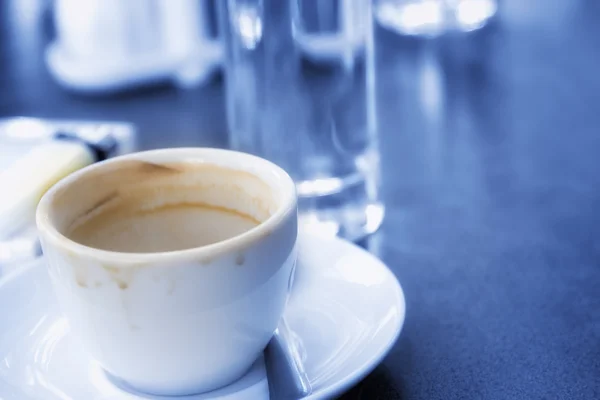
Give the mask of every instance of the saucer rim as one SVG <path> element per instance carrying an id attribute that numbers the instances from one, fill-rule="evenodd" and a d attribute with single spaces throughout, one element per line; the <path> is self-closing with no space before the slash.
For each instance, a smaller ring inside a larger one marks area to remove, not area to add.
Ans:
<path id="1" fill-rule="evenodd" d="M 327 399 L 339 396 L 353 387 L 370 374 L 385 358 L 390 352 L 400 337 L 406 317 L 406 304 L 404 292 L 402 287 L 394 272 L 390 269 L 388 265 L 372 253 L 359 246 L 354 243 L 338 237 L 327 238 L 323 238 L 317 235 L 309 233 L 302 234 L 304 238 L 309 237 L 309 240 L 316 240 L 336 242 L 342 247 L 346 247 L 348 250 L 362 252 L 364 256 L 368 257 L 371 263 L 375 264 L 385 272 L 390 285 L 393 286 L 396 293 L 395 306 L 401 311 L 397 318 L 397 324 L 394 328 L 395 334 L 388 342 L 384 348 L 375 354 L 365 363 L 351 374 L 323 389 L 312 393 L 299 400 L 316 400 Z"/>

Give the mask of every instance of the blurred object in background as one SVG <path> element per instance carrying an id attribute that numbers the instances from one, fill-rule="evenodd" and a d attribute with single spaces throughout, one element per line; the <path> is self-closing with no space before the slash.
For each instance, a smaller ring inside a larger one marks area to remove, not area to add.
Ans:
<path id="1" fill-rule="evenodd" d="M 0 120 L 0 189 L 3 193 L 0 199 L 0 275 L 6 272 L 16 263 L 38 257 L 40 252 L 37 234 L 34 224 L 36 206 L 43 193 L 52 185 L 63 177 L 96 161 L 134 151 L 136 139 L 136 128 L 128 123 L 89 121 L 53 121 L 30 118 L 9 118 Z"/>
<path id="2" fill-rule="evenodd" d="M 367 26 L 365 16 L 368 11 L 368 0 L 314 0 L 310 1 L 297 1 L 293 3 L 292 14 L 293 24 L 292 31 L 296 43 L 305 55 L 317 61 L 340 58 L 345 56 L 344 52 L 349 52 L 347 56 L 352 57 L 363 48 Z"/>
<path id="3" fill-rule="evenodd" d="M 466 32 L 476 30 L 484 26 L 497 13 L 497 0 L 374 0 L 375 14 L 376 18 L 381 25 L 389 29 L 404 35 L 431 36 L 437 36 L 449 31 L 459 31 Z"/>
<path id="4" fill-rule="evenodd" d="M 54 11 L 57 39 L 47 47 L 46 62 L 52 76 L 62 85 L 74 91 L 92 93 L 99 92 L 104 93 L 169 80 L 181 87 L 194 87 L 207 81 L 219 67 L 222 60 L 222 49 L 217 30 L 215 0 L 54 0 Z"/>
<path id="5" fill-rule="evenodd" d="M 379 155 L 376 135 L 371 17 L 369 1 L 273 0 L 230 0 L 222 2 L 222 32 L 226 47 L 225 63 L 227 110 L 231 147 L 256 154 L 277 163 L 289 172 L 296 182 L 299 199 L 300 221 L 304 229 L 327 235 L 338 235 L 355 240 L 375 231 L 382 222 L 384 208 L 379 199 Z"/>

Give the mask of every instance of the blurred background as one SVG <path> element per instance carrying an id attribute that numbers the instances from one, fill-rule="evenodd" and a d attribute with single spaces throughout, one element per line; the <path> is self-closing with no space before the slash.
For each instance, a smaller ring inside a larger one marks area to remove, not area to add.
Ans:
<path id="1" fill-rule="evenodd" d="M 313 126 L 357 126 L 367 127 L 348 140 L 356 158 L 334 158 L 337 166 L 351 159 L 360 180 L 341 178 L 322 180 L 323 170 L 332 167 L 322 157 L 309 168 L 297 165 L 309 197 L 334 181 L 336 190 L 359 181 L 353 192 L 324 203 L 306 203 L 307 209 L 339 209 L 345 201 L 364 197 L 358 231 L 345 227 L 353 221 L 354 213 L 318 215 L 319 221 L 338 221 L 332 231 L 357 241 L 376 231 L 366 245 L 390 266 L 405 286 L 409 312 L 406 331 L 390 359 L 367 385 L 380 385 L 376 379 L 391 380 L 392 391 L 427 399 L 433 380 L 439 393 L 460 395 L 462 389 L 477 389 L 478 397 L 489 397 L 484 385 L 467 373 L 486 375 L 492 384 L 512 380 L 515 387 L 529 387 L 522 371 L 535 371 L 536 354 L 544 353 L 548 342 L 561 351 L 567 348 L 585 360 L 585 346 L 575 344 L 582 325 L 555 322 L 544 310 L 573 306 L 572 299 L 598 318 L 596 261 L 600 253 L 599 174 L 598 163 L 600 112 L 600 2 L 593 0 L 379 0 L 370 11 L 364 1 L 336 0 L 293 3 L 292 11 L 278 11 L 274 1 L 228 0 L 219 12 L 216 0 L 145 1 L 5 0 L 0 3 L 0 118 L 23 116 L 52 120 L 125 122 L 136 136 L 135 149 L 184 146 L 231 147 L 231 135 L 245 137 L 269 130 L 276 115 L 285 116 L 274 126 L 293 130 L 304 109 L 326 98 L 325 109 L 333 111 Z M 268 70 L 286 82 L 285 47 L 269 42 L 268 13 L 290 13 L 295 20 L 291 33 L 302 56 L 305 81 L 322 90 L 271 88 Z M 554 392 L 575 399 L 561 374 L 577 370 L 576 381 L 587 382 L 598 376 L 598 362 L 580 368 L 572 357 L 550 372 L 543 370 L 545 386 L 535 397 Z M 487 341 L 485 334 L 467 326 L 508 327 L 527 337 L 545 337 L 547 343 L 490 341 L 474 356 L 468 344 Z M 532 357 L 528 363 L 496 368 L 482 359 L 520 351 Z M 359 90 L 342 98 L 361 101 L 352 104 L 327 102 L 339 79 Z M 280 93 L 303 93 L 296 103 L 265 101 Z M 37 135 L 29 120 L 15 134 L 26 140 Z M 550 338 L 542 326 L 553 320 L 562 335 Z M 255 152 L 266 152 L 264 136 Z M 291 110 L 268 108 L 290 103 Z M 546 315 L 549 319 L 537 326 L 533 321 Z M 6 165 L 15 154 L 1 154 Z M 446 338 L 439 333 L 441 328 L 452 330 Z M 457 379 L 457 368 L 468 372 Z M 236 147 L 257 145 L 241 141 Z M 419 354 L 411 351 L 418 340 Z M 341 39 L 331 32 L 345 31 Z M 323 166 L 316 175 L 305 174 Z M 328 231 L 327 223 L 317 230 Z"/>
<path id="2" fill-rule="evenodd" d="M 295 0 L 279 3 L 267 0 L 137 0 L 128 2 L 89 0 L 6 0 L 0 6 L 0 117 L 25 116 L 50 119 L 93 121 L 125 121 L 136 129 L 136 149 L 187 146 L 231 147 L 258 154 L 280 163 L 297 180 L 304 210 L 318 210 L 316 216 L 306 212 L 307 220 L 325 222 L 316 229 L 358 240 L 378 229 L 387 208 L 388 218 L 407 213 L 419 194 L 457 200 L 461 196 L 476 206 L 510 194 L 512 185 L 524 179 L 533 179 L 541 166 L 531 165 L 531 153 L 547 152 L 548 168 L 555 169 L 574 155 L 576 140 L 563 143 L 566 136 L 593 130 L 596 74 L 598 40 L 594 22 L 600 10 L 596 2 L 581 0 L 530 1 L 504 0 Z M 295 131 L 279 135 L 283 126 L 303 125 Z M 595 140 L 595 136 L 585 136 L 584 142 Z M 348 206 L 348 198 L 361 199 Z M 282 26 L 268 21 L 286 21 Z"/>
<path id="3" fill-rule="evenodd" d="M 436 125 L 430 109 L 435 102 L 440 114 L 458 120 L 452 123 L 476 124 L 475 112 L 469 108 L 479 105 L 489 112 L 509 116 L 512 109 L 539 107 L 553 113 L 552 97 L 540 90 L 540 86 L 554 85 L 560 92 L 555 95 L 573 95 L 572 101 L 579 101 L 573 93 L 586 79 L 586 68 L 595 65 L 597 40 L 592 27 L 599 8 L 595 1 L 577 0 L 536 1 L 500 0 L 495 20 L 481 32 L 457 38 L 444 35 L 433 39 L 398 35 L 392 29 L 379 34 L 396 43 L 393 51 L 383 52 L 380 68 L 385 75 L 385 90 L 381 95 L 389 104 L 382 112 L 386 127 L 393 125 L 394 133 L 381 129 L 382 136 L 402 135 Z M 59 0 L 6 0 L 0 4 L 0 49 L 1 53 L 0 116 L 24 115 L 47 118 L 111 119 L 132 121 L 140 128 L 140 148 L 193 145 L 225 145 L 226 129 L 222 79 L 218 72 L 192 89 L 181 89 L 165 82 L 115 94 L 96 95 L 95 91 L 75 90 L 54 80 L 46 62 L 46 51 L 56 38 L 58 32 L 54 9 Z M 93 20 L 93 3 L 101 3 L 91 0 L 86 2 L 62 1 L 73 8 L 72 23 Z M 103 3 L 103 13 L 116 20 L 134 12 L 114 1 Z M 114 26 L 119 23 L 106 23 L 96 34 L 113 36 L 105 39 L 120 51 Z M 88 38 L 80 47 L 87 45 L 85 52 L 92 55 L 101 40 Z M 522 129 L 513 118 L 500 118 L 497 128 L 489 125 L 483 130 L 503 128 L 510 119 L 517 125 L 511 131 Z M 99 48 L 98 58 L 110 57 L 111 49 Z M 484 107 L 489 102 L 495 103 L 496 107 Z M 446 112 L 457 107 L 460 112 Z M 438 117 L 437 124 L 446 123 Z M 73 61 L 72 69 L 80 66 Z M 79 41 L 85 36 L 80 32 Z"/>
<path id="4" fill-rule="evenodd" d="M 0 12 L 2 67 L 0 111 L 1 116 L 25 115 L 46 118 L 105 120 L 126 120 L 135 123 L 143 133 L 140 137 L 140 148 L 194 145 L 221 145 L 225 136 L 224 104 L 220 78 L 212 80 L 191 90 L 178 90 L 162 79 L 167 73 L 156 72 L 157 84 L 138 85 L 135 90 L 126 90 L 128 76 L 144 75 L 145 64 L 140 67 L 141 72 L 110 75 L 94 86 L 94 70 L 99 75 L 104 73 L 100 65 L 98 69 L 93 67 L 103 60 L 124 57 L 123 52 L 137 47 L 126 42 L 135 42 L 126 32 L 116 32 L 118 25 L 131 27 L 135 22 L 136 11 L 116 2 L 78 1 L 64 1 L 66 9 L 71 7 L 72 13 L 63 17 L 73 25 L 66 23 L 67 41 L 77 41 L 70 53 L 81 54 L 81 58 L 65 62 L 67 81 L 85 83 L 61 84 L 49 70 L 46 56 L 50 46 L 59 36 L 56 7 L 61 1 L 3 1 Z M 154 42 L 150 36 L 159 29 L 155 23 L 139 30 L 138 35 L 148 35 L 147 41 Z M 120 94 L 112 94 L 110 86 L 114 81 L 114 88 L 124 88 Z M 89 79 L 78 78 L 78 68 L 82 74 L 88 71 Z M 87 82 L 98 89 L 85 90 Z M 142 54 L 146 44 L 140 43 Z M 126 21 L 129 14 L 131 21 Z"/>
<path id="5" fill-rule="evenodd" d="M 486 151 L 507 158 L 501 168 L 526 160 L 537 145 L 532 129 L 548 140 L 560 131 L 571 131 L 574 124 L 584 124 L 591 105 L 579 91 L 585 88 L 587 96 L 594 96 L 597 35 L 593 32 L 598 6 L 593 1 L 441 0 L 379 0 L 372 3 L 373 26 L 362 27 L 371 13 L 365 0 L 290 0 L 292 11 L 267 0 L 244 0 L 221 2 L 226 14 L 219 29 L 219 2 L 212 0 L 137 0 L 128 2 L 88 0 L 6 0 L 0 6 L 0 117 L 26 116 L 51 119 L 94 121 L 124 121 L 132 124 L 137 132 L 136 149 L 187 146 L 234 147 L 273 159 L 291 172 L 311 201 L 305 208 L 335 208 L 349 197 L 365 197 L 364 203 L 378 210 L 363 219 L 358 230 L 335 226 L 332 231 L 355 240 L 379 228 L 386 203 L 388 212 L 406 212 L 405 204 L 390 208 L 388 203 L 411 201 L 409 185 L 429 183 L 443 186 L 454 168 L 460 179 L 489 179 Z M 305 129 L 317 132 L 302 143 L 296 142 L 297 154 L 314 158 L 309 165 L 282 161 L 295 153 L 281 150 L 282 141 L 268 148 L 257 148 L 260 134 L 286 138 L 307 136 L 303 130 L 280 136 L 269 130 L 313 118 L 315 122 Z M 343 70 L 308 70 L 300 83 L 286 84 L 298 78 L 273 67 L 268 78 L 263 77 L 267 62 L 277 66 L 296 56 L 277 49 L 293 48 L 314 64 L 323 64 L 337 58 Z M 354 189 L 342 198 L 314 201 L 328 194 L 328 182 L 319 181 L 323 176 L 342 176 L 342 187 L 352 178 L 353 168 L 366 177 L 364 189 Z M 274 43 L 282 34 L 268 24 L 270 8 L 273 15 L 292 19 L 293 43 Z M 325 99 L 326 116 L 298 115 L 295 110 L 323 107 L 321 99 L 335 90 L 353 102 Z M 344 149 L 339 156 L 315 154 L 335 144 L 336 127 Z M 404 171 L 394 183 L 385 182 L 392 169 Z M 263 51 L 246 46 L 244 40 L 261 40 Z M 224 70 L 233 76 L 227 97 Z M 355 55 L 367 42 L 367 56 Z M 346 63 L 348 49 L 353 49 L 351 67 Z M 341 165 L 350 160 L 349 168 L 332 168 L 330 164 Z M 479 192 L 485 182 L 468 186 Z M 335 214 L 328 219 L 343 220 L 349 217 Z M 360 169 L 363 154 L 369 167 Z M 350 131 L 365 124 L 365 132 Z M 289 92 L 304 93 L 293 100 Z M 330 143 L 315 138 L 332 136 Z M 289 104 L 289 114 L 278 104 Z M 255 120 L 243 114 L 265 116 Z M 260 133 L 247 131 L 252 124 Z M 348 119 L 358 111 L 360 119 Z M 338 125 L 330 128 L 328 118 Z"/>

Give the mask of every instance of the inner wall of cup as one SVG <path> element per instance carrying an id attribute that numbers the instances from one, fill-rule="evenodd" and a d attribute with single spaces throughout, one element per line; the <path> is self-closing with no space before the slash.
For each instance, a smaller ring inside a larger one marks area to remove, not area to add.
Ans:
<path id="1" fill-rule="evenodd" d="M 156 163 L 138 160 L 124 160 L 119 162 L 107 163 L 101 168 L 91 169 L 57 191 L 51 201 L 50 210 L 50 218 L 53 224 L 60 233 L 66 236 L 78 225 L 93 217 L 114 207 L 133 207 L 137 210 L 148 211 L 167 206 L 184 204 L 223 208 L 245 215 L 261 223 L 268 219 L 278 208 L 277 199 L 272 188 L 260 178 L 247 172 L 210 164 L 188 162 L 166 163 Z"/>

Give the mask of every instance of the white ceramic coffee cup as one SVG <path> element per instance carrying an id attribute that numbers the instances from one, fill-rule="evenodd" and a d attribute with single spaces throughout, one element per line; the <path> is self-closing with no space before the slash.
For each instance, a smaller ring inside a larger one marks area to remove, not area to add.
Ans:
<path id="1" fill-rule="evenodd" d="M 177 395 L 205 392 L 227 385 L 243 375 L 263 351 L 277 326 L 285 305 L 296 260 L 297 217 L 295 188 L 292 180 L 282 169 L 267 161 L 250 155 L 226 150 L 191 148 L 187 149 L 167 149 L 130 154 L 90 166 L 66 177 L 51 188 L 42 198 L 37 209 L 37 221 L 44 253 L 55 292 L 72 330 L 88 351 L 110 375 L 136 389 L 147 393 Z M 89 248 L 64 236 L 69 226 L 87 213 L 94 212 L 120 194 L 131 192 L 136 186 L 152 187 L 153 180 L 172 181 L 174 194 L 179 185 L 198 186 L 189 201 L 233 209 L 252 215 L 263 215 L 263 221 L 249 231 L 217 243 L 185 250 L 153 253 L 122 253 Z M 196 165 L 198 169 L 181 174 L 170 170 L 170 165 L 181 162 Z"/>

